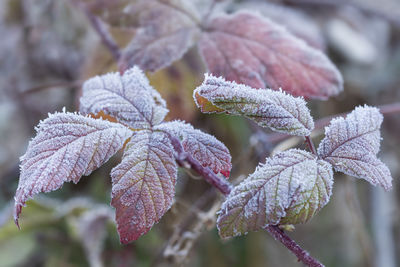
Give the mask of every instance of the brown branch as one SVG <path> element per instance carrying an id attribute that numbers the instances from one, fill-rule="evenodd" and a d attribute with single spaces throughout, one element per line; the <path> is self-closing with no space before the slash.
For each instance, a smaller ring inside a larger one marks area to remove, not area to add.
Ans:
<path id="1" fill-rule="evenodd" d="M 168 134 L 170 138 L 172 144 L 176 152 L 176 159 L 179 165 L 185 167 L 190 167 L 203 176 L 205 180 L 217 189 L 226 196 L 230 193 L 233 187 L 228 181 L 218 176 L 208 168 L 205 168 L 196 160 L 189 154 L 184 151 L 181 144 L 179 140 L 173 136 Z M 264 229 L 269 232 L 277 241 L 279 241 L 296 256 L 298 260 L 311 267 L 320 267 L 324 266 L 317 260 L 310 256 L 308 252 L 303 249 L 281 229 L 277 225 L 273 226 L 268 226 Z"/>

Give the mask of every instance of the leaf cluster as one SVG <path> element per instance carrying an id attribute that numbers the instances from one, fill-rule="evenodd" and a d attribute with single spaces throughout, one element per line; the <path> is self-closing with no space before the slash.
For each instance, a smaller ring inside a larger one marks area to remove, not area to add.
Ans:
<path id="1" fill-rule="evenodd" d="M 114 167 L 111 172 L 112 184 L 112 205 L 116 210 L 116 219 L 121 242 L 126 243 L 136 239 L 148 231 L 168 210 L 173 202 L 177 173 L 176 153 L 171 141 L 171 137 L 178 141 L 185 153 L 189 154 L 205 168 L 209 168 L 214 172 L 228 176 L 231 168 L 231 158 L 228 149 L 214 137 L 195 129 L 190 125 L 180 121 L 163 122 L 168 111 L 164 100 L 149 84 L 148 80 L 139 68 L 135 67 L 122 74 L 112 73 L 92 78 L 85 82 L 81 99 L 80 113 L 71 113 L 65 112 L 50 114 L 48 118 L 38 124 L 36 136 L 30 141 L 25 155 L 21 157 L 21 175 L 15 198 L 14 218 L 17 224 L 22 207 L 28 199 L 41 192 L 49 192 L 60 188 L 64 182 L 78 182 L 83 175 L 88 175 L 103 164 L 118 151 L 124 147 L 124 152 L 121 163 Z"/>

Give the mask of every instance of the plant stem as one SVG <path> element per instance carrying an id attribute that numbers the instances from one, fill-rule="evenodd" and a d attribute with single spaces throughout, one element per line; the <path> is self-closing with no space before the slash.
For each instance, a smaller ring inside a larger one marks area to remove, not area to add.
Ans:
<path id="1" fill-rule="evenodd" d="M 168 134 L 172 144 L 177 154 L 176 159 L 179 165 L 183 167 L 189 167 L 193 169 L 201 175 L 202 175 L 205 180 L 217 189 L 226 196 L 230 193 L 233 187 L 230 182 L 218 176 L 208 168 L 203 167 L 200 163 L 189 154 L 184 151 L 180 142 L 177 138 L 167 133 Z M 306 265 L 312 267 L 320 267 L 324 266 L 317 260 L 310 256 L 308 252 L 303 249 L 292 239 L 282 230 L 277 226 L 269 226 L 265 227 L 266 232 L 267 231 L 278 241 L 279 241 L 297 257 L 299 261 L 303 262 Z"/>
<path id="2" fill-rule="evenodd" d="M 308 252 L 303 249 L 281 229 L 277 226 L 266 226 L 268 227 L 263 228 L 268 231 L 277 241 L 279 241 L 289 249 L 292 253 L 296 255 L 298 259 L 306 265 L 312 267 L 323 267 L 324 265 L 322 264 L 317 260 L 310 256 Z"/>
<path id="3" fill-rule="evenodd" d="M 168 134 L 172 144 L 174 148 L 177 153 L 176 159 L 179 165 L 183 167 L 188 167 L 194 170 L 201 175 L 202 175 L 205 180 L 210 184 L 216 188 L 225 195 L 229 194 L 233 186 L 226 180 L 219 177 L 209 168 L 205 168 L 196 160 L 189 154 L 184 151 L 180 142 L 177 138 L 173 136 Z M 186 165 L 189 164 L 189 166 Z"/>
<path id="4" fill-rule="evenodd" d="M 85 7 L 83 7 L 83 9 L 86 15 L 94 29 L 100 37 L 103 44 L 109 51 L 113 57 L 116 62 L 118 62 L 120 58 L 120 50 L 118 45 L 117 45 L 112 37 L 106 28 L 105 25 L 98 17 L 91 13 L 89 9 Z"/>
<path id="5" fill-rule="evenodd" d="M 311 136 L 306 136 L 305 139 L 310 150 L 314 155 L 317 155 L 317 153 L 313 142 L 310 137 Z"/>

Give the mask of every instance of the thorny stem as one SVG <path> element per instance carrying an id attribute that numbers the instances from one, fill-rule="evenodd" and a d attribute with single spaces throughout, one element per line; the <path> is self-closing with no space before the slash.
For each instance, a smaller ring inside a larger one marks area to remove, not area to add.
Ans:
<path id="1" fill-rule="evenodd" d="M 106 28 L 105 25 L 98 17 L 91 13 L 89 9 L 85 7 L 83 7 L 83 9 L 87 17 L 92 25 L 94 29 L 98 34 L 103 44 L 109 51 L 112 55 L 115 61 L 118 62 L 120 58 L 120 51 L 119 47 L 115 42 Z"/>
<path id="2" fill-rule="evenodd" d="M 228 181 L 219 177 L 213 172 L 209 168 L 205 168 L 196 160 L 189 154 L 184 151 L 180 142 L 175 136 L 169 135 L 172 144 L 176 152 L 176 160 L 180 166 L 185 167 L 188 165 L 197 172 L 204 177 L 205 180 L 217 189 L 226 196 L 230 193 L 233 187 Z M 277 241 L 279 241 L 296 256 L 298 260 L 311 267 L 323 267 L 323 265 L 317 260 L 310 256 L 308 252 L 303 249 L 292 239 L 282 230 L 276 225 L 265 227 L 265 230 L 269 232 Z"/>

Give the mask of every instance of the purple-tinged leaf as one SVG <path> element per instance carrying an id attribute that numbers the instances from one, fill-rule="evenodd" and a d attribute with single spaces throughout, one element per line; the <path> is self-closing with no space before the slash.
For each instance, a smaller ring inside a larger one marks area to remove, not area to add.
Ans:
<path id="1" fill-rule="evenodd" d="M 267 225 L 288 224 L 304 223 L 314 216 L 329 200 L 332 192 L 333 178 L 333 174 L 331 165 L 325 161 L 319 160 L 312 154 L 302 150 L 292 149 L 287 151 L 279 153 L 268 159 L 265 164 L 258 167 L 255 172 L 234 188 L 221 207 L 217 221 L 217 225 L 221 237 L 226 238 L 244 234 L 250 231 L 256 231 L 262 229 Z"/>
<path id="2" fill-rule="evenodd" d="M 213 136 L 205 133 L 199 130 L 195 129 L 189 124 L 179 121 L 173 121 L 160 124 L 154 129 L 164 131 L 172 135 L 181 140 L 181 143 L 184 151 L 192 155 L 192 157 L 201 163 L 203 167 L 208 167 L 216 173 L 220 173 L 229 178 L 229 174 L 232 167 L 231 162 L 231 157 L 228 148 Z"/>
<path id="3" fill-rule="evenodd" d="M 321 158 L 331 163 L 336 170 L 355 177 L 364 179 L 374 185 L 381 185 L 386 190 L 390 190 L 392 178 L 389 170 L 376 156 L 380 148 L 380 126 L 384 118 L 377 108 L 365 106 L 363 107 L 358 107 L 345 118 L 336 118 L 331 121 L 330 125 L 325 128 L 325 137 L 321 142 L 318 149 L 318 153 Z"/>
<path id="4" fill-rule="evenodd" d="M 247 12 L 239 12 L 232 15 L 221 15 L 212 19 L 207 30 L 203 34 L 200 40 L 199 47 L 210 72 L 218 76 L 224 76 L 226 79 L 251 86 L 255 88 L 270 88 L 276 90 L 281 89 L 295 96 L 303 96 L 309 98 L 326 99 L 330 96 L 338 94 L 343 88 L 343 80 L 338 70 L 326 56 L 318 50 L 309 46 L 302 40 L 297 38 L 280 26 L 266 18 Z"/>
<path id="5" fill-rule="evenodd" d="M 316 21 L 305 13 L 300 11 L 300 9 L 292 8 L 283 5 L 275 4 L 267 2 L 253 2 L 249 1 L 251 2 L 246 2 L 236 5 L 236 10 L 249 10 L 253 12 L 257 12 L 275 22 L 280 24 L 285 27 L 289 32 L 293 34 L 297 37 L 303 40 L 309 45 L 320 50 L 324 50 L 326 45 L 324 39 L 324 35 Z"/>
<path id="6" fill-rule="evenodd" d="M 48 118 L 41 122 L 37 128 L 37 135 L 30 141 L 25 155 L 21 157 L 21 173 L 18 187 L 15 197 L 15 202 L 14 219 L 18 224 L 18 217 L 26 201 L 41 192 L 48 192 L 53 191 L 61 187 L 64 182 L 72 182 L 77 183 L 82 175 L 88 175 L 94 170 L 102 165 L 121 148 L 126 140 L 131 136 L 132 132 L 126 127 L 122 125 L 106 121 L 95 119 L 72 113 L 57 113 L 50 114 Z"/>
<path id="7" fill-rule="evenodd" d="M 134 37 L 124 50 L 121 59 L 120 64 L 124 66 L 128 66 L 139 65 L 143 70 L 155 71 L 168 66 L 173 62 L 181 58 L 186 51 L 195 43 L 200 33 L 198 26 L 199 18 L 195 8 L 191 2 L 186 0 L 138 0 L 127 8 L 127 12 L 136 12 L 140 9 L 139 18 L 139 27 Z"/>
<path id="8" fill-rule="evenodd" d="M 161 218 L 172 205 L 174 195 L 177 172 L 177 166 L 174 157 L 174 151 L 167 134 L 160 132 L 154 132 L 143 130 L 134 135 L 128 144 L 123 156 L 122 162 L 111 171 L 112 183 L 112 206 L 116 208 L 116 219 L 121 243 L 125 244 L 137 239 L 142 235 L 148 232 L 154 224 L 160 220 Z"/>
<path id="9" fill-rule="evenodd" d="M 248 86 L 227 81 L 222 78 L 206 75 L 202 85 L 195 89 L 194 94 L 194 98 L 197 105 L 203 112 L 210 113 L 222 111 L 235 115 L 241 115 L 253 120 L 263 127 L 269 127 L 274 131 L 301 136 L 306 136 L 310 134 L 314 127 L 314 123 L 309 111 L 304 100 L 299 97 L 294 97 L 283 92 L 270 90 L 271 89 L 259 90 L 255 89 Z M 213 109 L 206 108 L 211 106 Z"/>
<path id="10" fill-rule="evenodd" d="M 122 76 L 118 73 L 111 73 L 92 78 L 85 82 L 83 86 L 83 94 L 80 100 L 80 111 L 85 114 L 93 113 L 96 114 L 101 111 L 116 118 L 118 121 L 128 125 L 136 129 L 146 129 L 161 122 L 165 117 L 168 112 L 165 101 L 161 97 L 159 93 L 151 87 L 147 78 L 141 70 L 136 66 L 126 71 Z"/>

